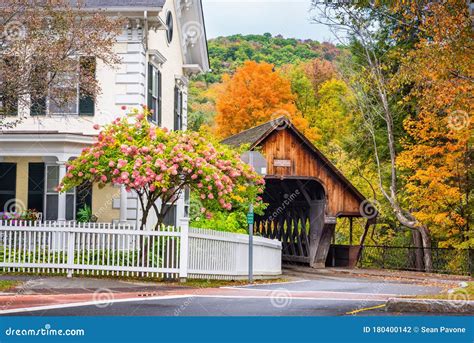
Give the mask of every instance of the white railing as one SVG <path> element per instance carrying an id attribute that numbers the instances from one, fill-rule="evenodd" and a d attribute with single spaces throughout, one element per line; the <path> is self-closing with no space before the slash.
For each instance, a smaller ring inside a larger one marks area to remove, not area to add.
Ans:
<path id="1" fill-rule="evenodd" d="M 248 235 L 202 229 L 189 228 L 189 245 L 188 274 L 190 278 L 229 279 L 242 279 L 248 277 Z M 260 237 L 254 237 L 253 243 L 254 243 L 253 273 L 256 278 L 261 278 L 279 275 L 281 274 L 281 242 Z"/>
<path id="2" fill-rule="evenodd" d="M 0 222 L 0 268 L 5 272 L 15 272 L 65 274 L 72 276 L 73 274 L 125 276 L 139 276 L 165 278 L 201 278 L 236 279 L 246 277 L 248 270 L 248 236 L 211 230 L 165 227 L 157 231 L 141 231 L 129 224 L 79 223 L 71 222 Z M 256 277 L 272 276 L 281 274 L 281 243 L 260 237 L 254 237 L 254 273 Z"/>

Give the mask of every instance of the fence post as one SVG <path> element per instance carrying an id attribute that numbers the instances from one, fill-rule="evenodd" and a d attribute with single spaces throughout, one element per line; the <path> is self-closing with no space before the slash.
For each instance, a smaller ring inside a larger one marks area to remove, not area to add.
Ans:
<path id="1" fill-rule="evenodd" d="M 383 245 L 382 250 L 382 269 L 385 269 L 385 262 L 386 250 L 387 250 L 385 245 L 384 247 Z"/>
<path id="2" fill-rule="evenodd" d="M 67 258 L 67 277 L 70 278 L 72 277 L 74 270 L 74 264 L 75 236 L 75 232 L 71 231 L 68 234 Z"/>
<path id="3" fill-rule="evenodd" d="M 180 252 L 179 277 L 181 282 L 185 282 L 187 277 L 188 271 L 188 266 L 189 244 L 189 237 L 188 218 L 180 218 Z"/>

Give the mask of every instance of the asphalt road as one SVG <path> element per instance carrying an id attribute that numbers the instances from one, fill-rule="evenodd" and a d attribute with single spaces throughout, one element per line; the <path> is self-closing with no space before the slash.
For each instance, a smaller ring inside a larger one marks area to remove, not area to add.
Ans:
<path id="1" fill-rule="evenodd" d="M 440 289 L 436 287 L 392 282 L 371 281 L 366 279 L 361 279 L 338 277 L 329 277 L 316 280 L 310 280 L 288 283 L 260 285 L 232 288 L 238 291 L 236 295 L 214 294 L 200 294 L 198 290 L 190 290 L 189 294 L 169 297 L 144 298 L 139 300 L 107 300 L 103 303 L 84 306 L 64 305 L 40 310 L 15 313 L 10 313 L 7 315 L 36 316 L 255 316 L 330 316 L 353 315 L 394 315 L 385 311 L 383 307 L 384 301 L 379 299 L 365 299 L 376 294 L 386 297 L 397 295 L 432 294 L 438 293 Z M 269 290 L 273 291 L 268 295 Z"/>
<path id="2" fill-rule="evenodd" d="M 104 307 L 90 306 L 84 306 L 19 313 L 18 315 L 45 316 L 336 316 L 343 315 L 360 307 L 361 301 L 319 300 L 297 299 L 283 300 L 276 305 L 271 299 L 237 298 L 195 297 L 183 298 L 161 300 L 149 300 L 114 303 Z M 384 315 L 387 313 L 382 309 L 370 311 L 372 315 Z M 378 301 L 368 304 L 364 303 L 364 306 L 373 306 L 383 304 Z"/>
<path id="3" fill-rule="evenodd" d="M 348 277 L 320 277 L 315 280 L 309 280 L 302 282 L 297 282 L 281 284 L 268 284 L 240 287 L 247 289 L 279 289 L 284 288 L 290 292 L 294 291 L 298 292 L 307 291 L 322 291 L 348 293 L 377 294 L 409 295 L 428 294 L 437 294 L 442 288 L 416 284 L 376 281 L 367 279 Z"/>

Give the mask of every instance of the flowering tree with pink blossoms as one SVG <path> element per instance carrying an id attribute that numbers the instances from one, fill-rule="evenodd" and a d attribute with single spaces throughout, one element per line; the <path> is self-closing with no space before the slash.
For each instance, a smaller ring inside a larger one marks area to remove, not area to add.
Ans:
<path id="1" fill-rule="evenodd" d="M 202 206 L 201 210 L 207 217 L 211 217 L 213 212 L 222 209 L 230 211 L 235 204 L 236 199 L 245 199 L 253 202 L 256 207 L 262 206 L 260 195 L 263 191 L 264 180 L 249 166 L 241 161 L 238 152 L 196 132 L 169 131 L 149 123 L 147 117 L 149 113 L 145 109 L 142 114 L 135 110 L 132 114 L 122 117 L 103 127 L 95 126 L 100 131 L 97 141 L 90 147 L 85 148 L 80 156 L 68 164 L 66 176 L 57 188 L 63 192 L 87 182 L 97 183 L 100 188 L 108 184 L 124 185 L 128 191 L 135 191 L 140 201 L 142 212 L 141 230 L 146 226 L 149 215 L 153 210 L 157 219 L 155 230 L 161 226 L 167 212 L 178 199 L 184 190 L 188 187 L 199 196 Z"/>

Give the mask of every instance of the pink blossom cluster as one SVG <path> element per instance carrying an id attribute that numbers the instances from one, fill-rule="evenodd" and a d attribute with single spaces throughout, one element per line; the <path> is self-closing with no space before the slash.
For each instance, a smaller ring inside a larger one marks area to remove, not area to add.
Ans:
<path id="1" fill-rule="evenodd" d="M 153 126 L 147 120 L 143 114 L 138 115 L 117 118 L 112 124 L 103 127 L 95 143 L 90 147 L 84 149 L 81 155 L 68 166 L 66 177 L 58 187 L 63 191 L 87 181 L 97 182 L 101 187 L 108 183 L 125 185 L 128 191 L 135 190 L 142 194 L 157 194 L 163 199 L 168 199 L 186 186 L 197 192 L 202 201 L 204 213 L 211 215 L 207 208 L 216 205 L 231 211 L 233 198 L 242 189 L 254 198 L 263 191 L 264 180 L 252 168 L 241 161 L 239 155 L 228 147 L 210 143 L 209 140 L 197 133 L 173 132 Z"/>

